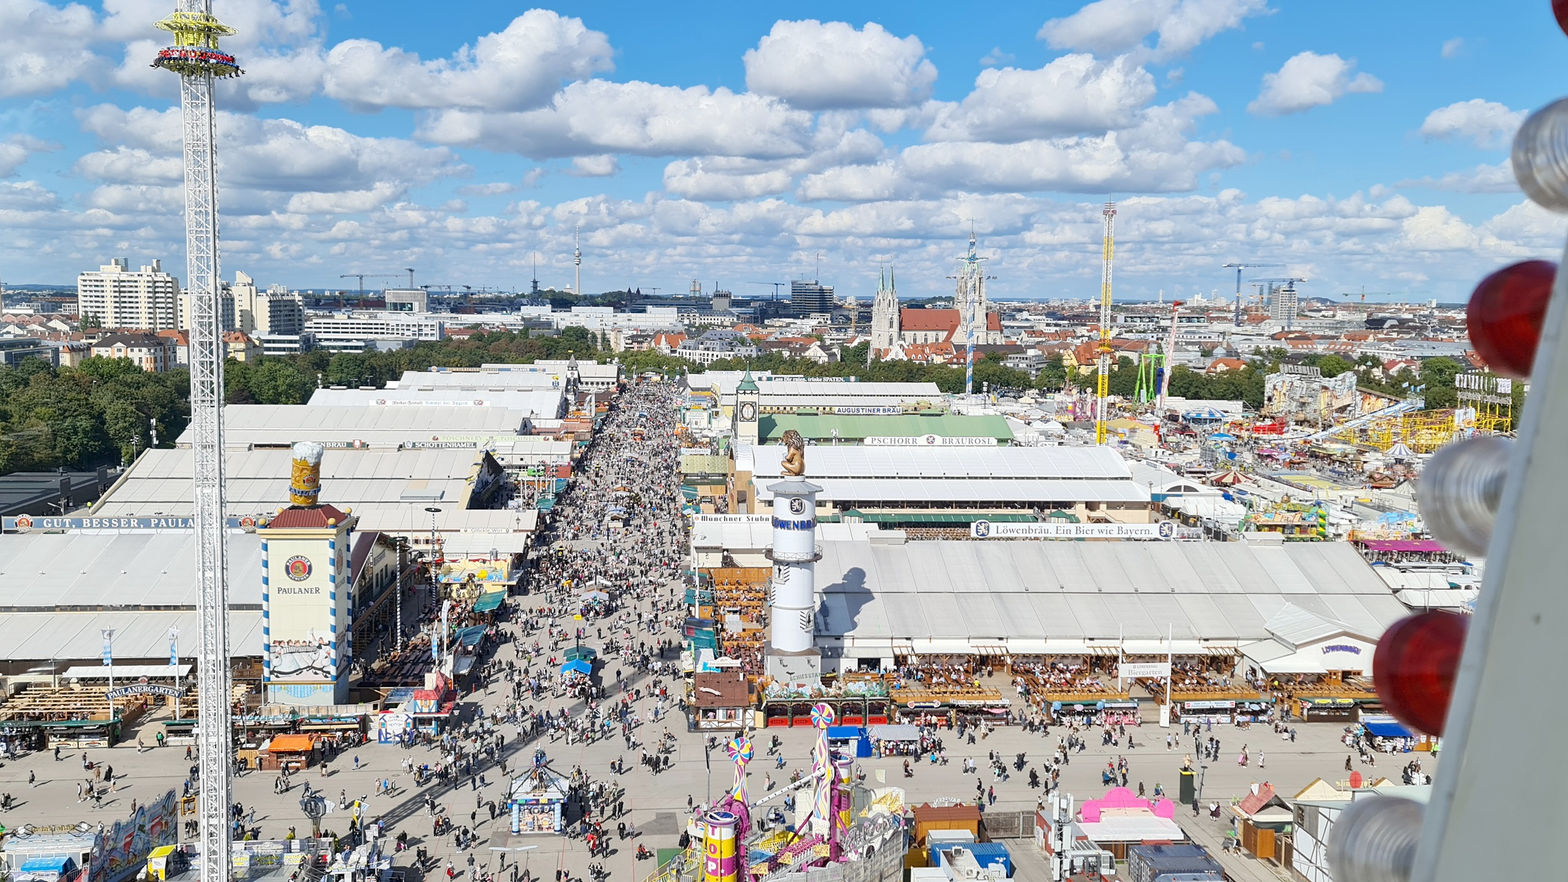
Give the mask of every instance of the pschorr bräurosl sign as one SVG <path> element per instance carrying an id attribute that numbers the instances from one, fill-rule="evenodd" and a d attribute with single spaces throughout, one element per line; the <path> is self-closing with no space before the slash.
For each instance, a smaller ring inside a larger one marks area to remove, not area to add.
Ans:
<path id="1" fill-rule="evenodd" d="M 1170 522 L 1147 524 L 1086 523 L 1026 523 L 1014 522 L 996 523 L 979 519 L 971 524 L 971 537 L 978 539 L 998 538 L 1057 539 L 1124 539 L 1167 540 L 1177 538 L 1177 524 Z"/>

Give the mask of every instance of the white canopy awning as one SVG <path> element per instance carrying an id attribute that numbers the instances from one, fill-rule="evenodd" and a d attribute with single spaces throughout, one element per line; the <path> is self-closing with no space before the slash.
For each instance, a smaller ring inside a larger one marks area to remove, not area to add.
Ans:
<path id="1" fill-rule="evenodd" d="M 63 679 L 98 680 L 108 680 L 112 673 L 113 679 L 128 683 L 144 677 L 150 680 L 173 677 L 175 671 L 179 677 L 189 676 L 193 666 L 189 664 L 179 664 L 176 669 L 168 665 L 74 665 L 59 674 Z"/>

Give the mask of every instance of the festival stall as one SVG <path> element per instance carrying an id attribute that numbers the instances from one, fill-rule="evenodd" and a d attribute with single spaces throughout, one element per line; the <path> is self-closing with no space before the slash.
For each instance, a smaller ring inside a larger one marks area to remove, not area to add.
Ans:
<path id="1" fill-rule="evenodd" d="M 563 823 L 563 811 L 570 792 L 568 779 L 548 767 L 546 756 L 542 750 L 536 750 L 531 768 L 512 780 L 507 803 L 511 814 L 511 832 L 515 834 L 561 832 Z"/>
<path id="2" fill-rule="evenodd" d="M 1364 715 L 1359 723 L 1366 738 L 1373 748 L 1381 752 L 1390 753 L 1408 752 L 1414 749 L 1419 738 L 1415 733 L 1391 716 L 1381 715 Z"/>
<path id="3" fill-rule="evenodd" d="M 829 746 L 833 751 L 842 753 L 859 758 L 873 757 L 873 747 L 866 727 L 853 725 L 828 726 L 827 737 Z"/>
<path id="4" fill-rule="evenodd" d="M 872 745 L 874 756 L 904 756 L 917 755 L 921 749 L 921 738 L 918 726 L 906 724 L 884 724 L 868 726 L 867 733 Z"/>
<path id="5" fill-rule="evenodd" d="M 724 730 L 745 728 L 748 723 L 748 713 L 753 705 L 749 682 L 743 673 L 736 672 L 715 672 L 711 673 L 697 673 L 694 677 L 689 703 L 695 710 L 689 717 L 691 730 Z"/>
<path id="6" fill-rule="evenodd" d="M 1356 701 L 1349 698 L 1317 697 L 1306 697 L 1295 699 L 1295 713 L 1303 722 L 1344 721 L 1354 721 L 1359 715 Z"/>
<path id="7" fill-rule="evenodd" d="M 411 718 L 413 729 L 435 735 L 439 734 L 442 725 L 454 712 L 456 696 L 449 679 L 439 672 L 434 672 L 425 678 L 431 688 L 415 689 L 411 698 L 399 708 Z"/>
<path id="8" fill-rule="evenodd" d="M 1085 800 L 1079 807 L 1077 826 L 1083 836 L 1114 855 L 1119 860 L 1125 860 L 1129 846 L 1180 842 L 1185 841 L 1186 835 L 1174 819 L 1175 805 L 1168 797 L 1150 801 L 1140 797 L 1125 787 L 1112 787 L 1102 798 Z"/>
<path id="9" fill-rule="evenodd" d="M 316 746 L 316 741 L 306 734 L 280 734 L 272 737 L 256 753 L 256 767 L 261 770 L 298 772 L 311 765 Z"/>

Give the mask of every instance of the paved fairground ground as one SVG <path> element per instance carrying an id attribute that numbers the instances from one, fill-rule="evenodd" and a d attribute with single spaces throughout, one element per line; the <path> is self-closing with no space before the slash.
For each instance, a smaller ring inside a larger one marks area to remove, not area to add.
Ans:
<path id="1" fill-rule="evenodd" d="M 567 712 L 573 722 L 584 716 L 583 702 L 551 693 L 558 669 L 546 662 L 567 640 L 560 629 L 587 625 L 583 644 L 597 648 L 605 707 L 623 701 L 640 720 L 653 719 L 656 687 L 666 687 L 672 703 L 683 688 L 670 652 L 657 673 L 634 665 L 639 653 L 678 643 L 684 616 L 678 574 L 688 564 L 683 522 L 672 519 L 679 490 L 671 402 L 662 407 L 646 403 L 669 390 L 640 389 L 630 394 L 636 406 L 611 413 L 557 511 L 552 565 L 577 560 L 576 566 L 552 571 L 557 582 L 513 599 L 473 676 L 486 685 L 463 696 L 448 729 L 462 731 L 483 716 L 523 719 L 537 712 Z M 512 723 L 500 723 L 504 758 L 513 774 L 527 769 L 537 747 L 546 750 L 550 767 L 568 774 L 575 769 L 624 791 L 625 817 L 605 821 L 607 831 L 622 819 L 637 830 L 637 841 L 613 841 L 610 855 L 591 861 L 584 840 L 551 834 L 511 837 L 504 808 L 492 820 L 488 803 L 504 807 L 509 786 L 494 763 L 482 763 L 478 775 L 419 785 L 403 768 L 444 762 L 436 747 L 367 744 L 334 758 L 325 777 L 314 767 L 295 776 L 292 792 L 277 793 L 277 773 L 252 771 L 235 779 L 235 797 L 260 840 L 309 835 L 311 825 L 299 802 L 306 780 L 330 801 L 362 799 L 389 838 L 407 832 L 410 849 L 397 855 L 397 866 L 407 868 L 422 847 L 466 882 L 488 874 L 507 881 L 519 863 L 536 879 L 587 878 L 590 863 L 602 863 L 612 880 L 640 880 L 655 870 L 654 861 L 634 858 L 638 842 L 653 850 L 675 846 L 691 806 L 708 803 L 730 787 L 734 768 L 720 749 L 705 764 L 705 734 L 686 732 L 684 718 L 666 702 L 667 717 L 632 728 L 631 735 L 651 751 L 667 730 L 674 736 L 673 765 L 655 775 L 639 761 L 643 750 L 612 734 L 591 742 L 523 738 Z M 46 751 L 5 762 L 0 769 L 0 790 L 15 800 L 0 819 L 7 827 L 111 822 L 173 788 L 179 792 L 191 768 L 183 746 L 150 747 L 160 716 L 127 733 L 118 747 L 88 750 L 84 758 L 115 771 L 115 788 L 96 806 L 77 797 L 89 776 L 81 750 Z M 988 753 L 998 752 L 1010 765 L 1019 752 L 1037 770 L 1066 733 L 1059 725 L 1043 736 L 1004 726 L 971 744 L 942 731 L 947 765 L 918 762 L 906 778 L 902 758 L 859 759 L 867 783 L 904 786 L 909 804 L 944 798 L 974 800 L 977 782 L 996 793 L 988 812 L 1029 811 L 1042 796 L 1022 771 L 996 781 L 989 768 Z M 1229 805 L 1255 782 L 1270 781 L 1288 798 L 1318 776 L 1335 783 L 1348 777 L 1341 723 L 1297 724 L 1294 743 L 1261 723 L 1246 729 L 1220 725 L 1204 735 L 1220 739 L 1218 759 L 1202 768 L 1200 801 Z M 1100 772 L 1123 756 L 1129 764 L 1128 786 L 1176 795 L 1183 758 L 1195 754 L 1190 736 L 1168 748 L 1165 729 L 1152 724 L 1154 709 L 1149 705 L 1130 745 L 1102 746 L 1099 729 L 1083 733 L 1087 748 L 1072 754 L 1060 778 L 1060 789 L 1080 801 L 1104 794 Z M 815 730 L 798 727 L 755 733 L 748 789 L 757 799 L 793 772 L 808 772 Z M 640 488 L 626 532 L 603 533 L 600 511 L 611 491 L 627 484 Z M 619 582 L 609 615 L 587 623 L 573 620 L 582 583 L 608 584 Z M 1193 839 L 1217 852 L 1229 820 L 1176 814 Z M 1050 877 L 1030 838 L 1010 840 L 1022 880 Z M 452 834 L 434 836 L 427 797 L 458 827 L 472 827 L 477 845 L 460 851 Z M 1376 769 L 1354 764 L 1365 775 L 1399 777 L 1402 764 L 1417 756 L 1433 771 L 1430 755 L 1378 756 Z M 663 436 L 650 457 L 627 458 L 631 424 Z M 1275 874 L 1255 861 L 1225 855 L 1222 859 L 1237 880 L 1268 880 Z M 545 684 L 541 699 L 513 701 L 513 674 L 529 670 Z M 323 818 L 324 831 L 347 834 L 349 821 L 341 811 Z M 783 768 L 765 753 L 773 733 L 782 739 Z M 1005 677 L 992 676 L 984 684 L 1020 701 Z M 607 651 L 601 632 L 620 641 L 621 652 Z M 974 758 L 982 773 L 963 773 L 964 759 Z M 1245 768 L 1236 761 L 1244 746 L 1252 758 Z M 624 760 L 625 775 L 610 770 L 615 760 Z M 506 853 L 491 845 L 526 849 Z"/>
<path id="2" fill-rule="evenodd" d="M 398 857 L 398 866 L 410 864 L 414 847 L 422 846 L 466 875 L 468 855 L 474 855 L 476 875 L 488 870 L 508 880 L 513 863 L 551 879 L 559 867 L 582 879 L 591 862 L 602 863 L 615 880 L 641 879 L 653 870 L 653 860 L 635 861 L 635 844 L 617 842 L 610 857 L 591 861 L 582 840 L 547 834 L 527 837 L 538 848 L 510 854 L 502 876 L 501 853 L 486 847 L 493 836 L 506 833 L 507 818 L 479 810 L 475 826 L 482 843 L 466 852 L 455 849 L 451 835 L 433 837 L 424 795 L 430 792 L 457 825 L 467 824 L 478 802 L 505 799 L 498 768 L 486 769 L 487 785 L 476 792 L 466 780 L 456 787 L 433 784 L 421 788 L 401 769 L 405 755 L 417 764 L 441 761 L 435 748 L 390 746 L 371 743 L 338 757 L 323 778 L 314 769 L 296 777 L 292 793 L 274 794 L 275 773 L 250 771 L 235 780 L 236 797 L 264 838 L 282 838 L 292 825 L 304 836 L 311 825 L 299 806 L 300 782 L 307 780 L 330 799 L 366 797 L 371 816 L 383 819 L 388 836 L 407 830 L 411 849 Z M 642 767 L 618 739 L 567 746 L 558 741 L 522 742 L 508 726 L 506 753 L 514 773 L 542 742 L 552 766 L 565 770 L 579 765 L 591 775 L 625 787 L 627 816 L 648 849 L 674 846 L 691 797 L 698 805 L 723 792 L 732 779 L 732 765 L 716 750 L 710 774 L 703 763 L 704 734 L 686 732 L 678 717 L 642 726 L 644 742 L 669 723 L 678 740 L 672 768 L 655 776 Z M 48 751 L 6 762 L 0 770 L 0 790 L 14 796 L 13 809 L 0 815 L 6 827 L 112 820 L 172 787 L 178 790 L 190 767 L 180 745 L 138 750 L 134 729 L 118 747 L 85 751 L 91 761 L 112 766 L 117 784 L 99 808 L 77 800 L 77 787 L 86 777 L 81 750 L 65 750 L 57 762 Z M 1258 723 L 1246 730 L 1216 725 L 1211 735 L 1221 740 L 1220 759 L 1203 770 L 1202 803 L 1240 798 L 1252 782 L 1269 781 L 1287 797 L 1317 777 L 1343 781 L 1348 750 L 1340 742 L 1342 723 L 1296 723 L 1297 740 L 1292 744 Z M 962 758 L 975 757 L 983 769 L 979 779 L 998 796 L 988 812 L 1034 808 L 1040 792 L 1029 787 L 1026 773 L 998 783 L 985 768 L 988 751 L 998 751 L 1010 761 L 1021 751 L 1035 768 L 1061 731 L 1053 726 L 1050 738 L 1005 726 L 971 746 L 943 731 L 948 765 L 915 764 L 913 777 L 904 778 L 901 758 L 860 759 L 868 781 L 905 786 L 911 804 L 942 797 L 974 798 L 977 775 L 962 773 Z M 1099 771 L 1122 755 L 1130 762 L 1129 786 L 1175 790 L 1180 765 L 1191 748 L 1166 750 L 1165 731 L 1148 722 L 1134 733 L 1134 746 L 1100 747 L 1097 735 L 1083 752 L 1073 754 L 1062 776 L 1062 790 L 1080 800 L 1103 794 Z M 749 768 L 751 793 L 758 797 L 793 771 L 810 769 L 811 730 L 773 729 L 757 735 L 758 755 Z M 1217 852 L 1226 823 L 1180 810 L 1177 817 L 1195 840 Z M 1435 769 L 1433 757 L 1423 754 L 1377 756 L 1375 768 L 1353 762 L 1364 775 L 1398 777 L 1402 763 L 1418 756 L 1429 773 Z M 1037 851 L 1030 840 L 1011 840 L 1011 849 L 1021 866 L 1016 878 L 1043 878 L 1045 863 L 1024 857 Z M 1238 879 L 1269 879 L 1275 874 L 1254 860 L 1226 856 L 1222 860 Z M 786 767 L 778 771 L 764 748 L 773 733 L 781 736 Z M 347 821 L 336 813 L 323 819 L 324 830 L 346 832 Z M 501 701 L 482 692 L 470 699 L 469 710 Z M 610 761 L 626 757 L 626 775 L 611 774 Z M 1238 766 L 1237 755 L 1245 744 L 1253 758 L 1248 767 Z M 377 780 L 391 781 L 391 795 L 377 795 Z"/>

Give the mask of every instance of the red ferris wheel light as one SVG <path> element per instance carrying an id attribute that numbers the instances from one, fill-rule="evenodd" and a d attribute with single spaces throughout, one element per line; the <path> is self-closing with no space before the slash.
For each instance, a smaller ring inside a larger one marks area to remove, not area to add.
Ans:
<path id="1" fill-rule="evenodd" d="M 1431 611 L 1402 619 L 1389 628 L 1378 643 L 1373 660 L 1374 685 L 1387 710 L 1402 722 L 1426 734 L 1441 735 L 1449 707 L 1468 623 L 1467 616 L 1445 611 Z"/>
<path id="2" fill-rule="evenodd" d="M 1474 290 L 1467 307 L 1468 332 L 1475 349 L 1496 374 L 1517 378 L 1528 378 L 1532 368 L 1557 268 L 1556 264 L 1541 259 L 1513 264 L 1495 272 L 1481 281 Z"/>

